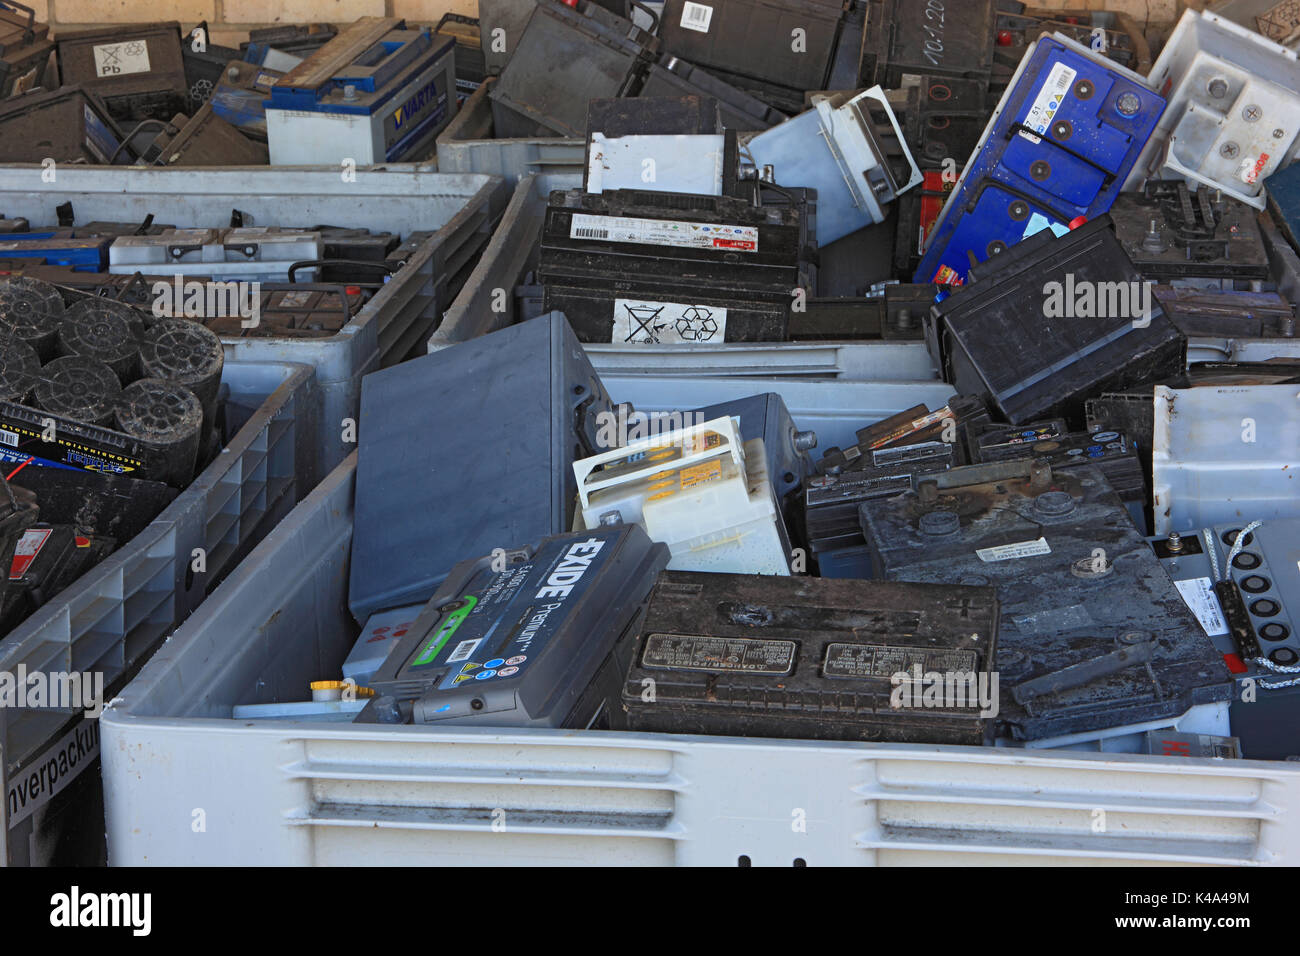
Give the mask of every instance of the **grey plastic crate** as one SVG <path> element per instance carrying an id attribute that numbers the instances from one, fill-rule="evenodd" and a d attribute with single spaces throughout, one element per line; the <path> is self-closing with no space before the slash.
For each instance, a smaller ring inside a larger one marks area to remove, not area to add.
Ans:
<path id="1" fill-rule="evenodd" d="M 232 209 L 239 209 L 253 225 L 318 223 L 394 231 L 404 236 L 417 231 L 435 232 L 397 274 L 335 335 L 315 339 L 223 338 L 228 361 L 301 362 L 315 367 L 322 401 L 318 439 L 322 462 L 332 469 L 352 447 L 343 441 L 343 419 L 357 416 L 362 375 L 420 351 L 451 299 L 448 285 L 483 248 L 510 194 L 501 178 L 476 174 L 442 174 L 423 167 L 396 164 L 390 167 L 361 168 L 349 173 L 338 169 L 289 167 L 149 169 L 143 168 L 59 167 L 54 182 L 42 182 L 42 169 L 28 165 L 0 165 L 0 209 L 8 216 L 25 216 L 34 223 L 54 222 L 56 205 L 71 201 L 78 222 L 97 220 L 139 221 L 152 211 L 160 220 L 198 227 L 227 226 Z"/>
<path id="2" fill-rule="evenodd" d="M 444 173 L 476 173 L 500 176 L 513 183 L 532 173 L 564 173 L 578 176 L 580 186 L 585 162 L 583 139 L 558 137 L 495 138 L 489 94 L 496 79 L 490 76 L 469 98 L 452 121 L 436 139 L 437 168 Z"/>
<path id="3" fill-rule="evenodd" d="M 322 473 L 315 442 L 319 398 L 313 369 L 302 364 L 227 361 L 221 383 L 227 388 L 227 441 L 218 457 L 145 529 L 0 640 L 0 673 L 102 672 L 106 698 L 122 686 L 178 622 L 188 617 L 252 548 L 316 484 Z M 46 862 L 58 842 L 77 843 L 66 831 L 68 819 L 83 815 L 86 789 L 76 778 L 93 761 L 89 755 L 56 782 L 69 787 L 31 812 L 44 793 L 33 793 L 32 778 L 69 735 L 97 735 L 97 723 L 72 710 L 0 707 L 0 772 L 6 797 L 0 811 L 0 861 L 12 864 Z M 195 549 L 203 549 L 205 570 L 195 573 Z M 94 823 L 87 832 L 93 838 L 99 827 Z"/>
<path id="4" fill-rule="evenodd" d="M 792 864 L 873 866 L 1086 863 L 1289 865 L 1300 852 L 1300 767 L 1287 762 L 1016 750 L 1007 748 L 848 743 L 592 731 L 414 726 L 231 719 L 233 705 L 304 700 L 308 681 L 334 676 L 358 632 L 346 610 L 355 457 L 327 478 L 247 559 L 115 700 L 103 716 L 104 792 L 109 861 L 116 865 L 354 865 L 359 860 L 382 860 L 386 865 L 545 864 L 734 865 L 742 855 L 756 866 Z M 817 826 L 791 828 L 791 807 L 801 808 Z M 195 807 L 206 812 L 203 833 L 190 826 Z M 1101 835 L 1090 825 L 1100 810 L 1110 824 Z"/>

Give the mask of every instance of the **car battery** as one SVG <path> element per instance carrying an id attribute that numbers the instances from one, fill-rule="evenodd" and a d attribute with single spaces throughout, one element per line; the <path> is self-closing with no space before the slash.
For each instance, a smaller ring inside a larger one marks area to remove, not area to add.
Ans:
<path id="1" fill-rule="evenodd" d="M 487 75 L 485 59 L 480 37 L 480 23 L 478 19 L 453 13 L 445 13 L 434 29 L 434 37 L 439 38 L 450 38 L 455 40 L 455 81 L 459 106 L 463 106 L 468 97 L 482 84 Z"/>
<path id="2" fill-rule="evenodd" d="M 34 10 L 12 0 L 0 0 L 0 101 L 46 85 L 46 76 L 55 43 L 48 37 L 48 25 L 36 21 Z"/>
<path id="3" fill-rule="evenodd" d="M 1141 282 L 1111 229 L 1105 215 L 1056 238 L 1050 232 L 1029 237 L 971 274 L 975 281 L 934 305 L 925 320 L 927 346 L 944 376 L 960 393 L 981 395 L 1009 424 L 1016 424 L 1062 416 L 1076 426 L 1083 421 L 1084 400 L 1103 391 L 1116 391 L 1183 372 L 1187 341 L 1151 298 L 1149 285 Z"/>
<path id="4" fill-rule="evenodd" d="M 1121 195 L 1109 211 L 1115 231 L 1128 256 L 1143 277 L 1160 281 L 1205 277 L 1238 281 L 1265 280 L 1269 274 L 1269 263 L 1255 209 L 1198 183 L 1193 191 L 1181 180 L 1148 180 L 1143 195 L 1129 193 Z"/>
<path id="5" fill-rule="evenodd" d="M 1153 296 L 1174 324 L 1187 336 L 1260 338 L 1267 337 L 1295 337 L 1295 307 L 1276 292 L 1227 291 L 1180 288 L 1168 285 L 1158 285 L 1153 288 Z"/>
<path id="6" fill-rule="evenodd" d="M 193 316 L 222 338 L 319 338 L 332 336 L 340 332 L 365 303 L 359 288 L 321 283 L 262 283 L 260 290 L 257 324 L 248 325 L 248 317 L 236 314 Z"/>
<path id="7" fill-rule="evenodd" d="M 648 191 L 718 196 L 724 193 L 726 184 L 735 182 L 737 159 L 734 136 L 728 149 L 728 137 L 722 134 L 702 135 L 637 135 L 609 136 L 600 132 L 592 132 L 588 139 L 584 187 L 587 192 L 599 194 L 607 190 L 632 189 Z M 636 98 L 625 102 L 642 102 Z"/>
<path id="8" fill-rule="evenodd" d="M 41 523 L 27 529 L 17 543 L 7 572 L 8 584 L 0 611 L 0 630 L 7 632 L 114 551 L 118 542 L 113 538 L 82 533 L 70 525 Z"/>
<path id="9" fill-rule="evenodd" d="M 1013 740 L 1043 743 L 1071 735 L 1111 731 L 1180 716 L 1197 706 L 1227 701 L 1231 693 L 1230 673 L 1101 473 L 1093 465 L 1061 469 L 1024 459 L 958 468 L 925 478 L 915 492 L 864 502 L 860 514 L 877 577 L 934 584 L 964 582 L 996 587 L 1003 608 L 997 660 L 1002 686 L 999 720 Z"/>
<path id="10" fill-rule="evenodd" d="M 112 115 L 120 121 L 137 121 L 151 118 L 165 120 L 187 108 L 189 92 L 181 46 L 180 26 L 175 22 L 144 24 L 122 24 L 86 31 L 58 34 L 57 55 L 63 85 L 78 85 L 102 97 Z"/>
<path id="11" fill-rule="evenodd" d="M 921 182 L 922 176 L 904 141 L 903 132 L 880 86 L 853 96 L 814 97 L 813 109 L 753 137 L 746 145 L 747 154 L 765 175 L 769 166 L 775 181 L 782 185 L 815 189 L 820 203 L 816 235 L 818 246 L 826 246 L 848 234 L 885 219 L 885 205 Z"/>
<path id="12" fill-rule="evenodd" d="M 1128 437 L 1117 431 L 1071 432 L 1063 418 L 1017 426 L 991 426 L 975 436 L 975 463 L 1005 461 L 1026 458 L 1044 462 L 1057 471 L 1084 464 L 1096 467 L 1119 497 L 1127 503 L 1144 503 L 1147 498 L 1146 481 L 1137 448 Z"/>
<path id="13" fill-rule="evenodd" d="M 435 41 L 429 28 L 406 29 L 404 19 L 363 16 L 273 84 L 265 108 L 271 165 L 302 165 L 351 162 L 361 165 L 428 157 L 437 136 L 456 113 L 454 57 L 455 40 Z"/>
<path id="14" fill-rule="evenodd" d="M 53 266 L 67 266 L 79 271 L 98 272 L 104 269 L 112 239 L 108 237 L 78 237 L 71 234 L 72 230 L 58 230 L 53 232 L 13 233 L 0 238 L 0 261 L 7 259 L 37 260 Z"/>
<path id="15" fill-rule="evenodd" d="M 746 92 L 671 54 L 662 54 L 657 60 L 649 65 L 639 95 L 645 97 L 707 96 L 715 98 L 719 104 L 722 122 L 725 129 L 741 131 L 764 130 L 786 120 L 788 116 Z"/>
<path id="16" fill-rule="evenodd" d="M 998 3 L 994 0 L 963 0 L 957 3 L 935 0 L 913 3 L 902 0 L 868 0 L 866 30 L 862 51 L 862 70 L 866 81 L 892 89 L 902 88 L 904 74 L 928 75 L 971 79 L 987 88 L 993 64 L 995 27 Z"/>
<path id="17" fill-rule="evenodd" d="M 847 575 L 828 572 L 828 560 L 833 563 L 837 554 L 850 550 L 861 554 L 865 544 L 858 516 L 860 503 L 872 498 L 893 496 L 914 489 L 921 476 L 947 470 L 960 461 L 951 442 L 934 441 L 874 450 L 863 456 L 866 462 L 852 470 L 823 474 L 809 479 L 803 492 L 803 512 L 804 528 L 811 553 L 817 562 L 823 577 L 870 576 L 869 560 L 853 568 L 857 573 Z"/>
<path id="18" fill-rule="evenodd" d="M 783 501 L 800 487 L 805 479 L 814 473 L 814 464 L 809 451 L 817 446 L 816 432 L 797 429 L 782 396 L 775 392 L 767 392 L 699 408 L 691 413 L 695 422 L 704 422 L 725 416 L 739 419 L 741 442 L 746 443 L 761 438 L 767 458 L 767 470 L 778 500 Z"/>
<path id="19" fill-rule="evenodd" d="M 31 491 L 12 485 L 0 474 L 0 569 L 10 567 L 18 544 L 26 532 L 39 518 L 39 510 L 36 497 Z M 8 585 L 8 574 L 0 574 L 0 609 L 7 599 Z"/>
<path id="20" fill-rule="evenodd" d="M 665 49 L 751 91 L 764 86 L 792 92 L 795 110 L 804 90 L 828 89 L 826 83 L 848 5 L 842 0 L 737 0 L 705 4 L 689 0 L 666 0 L 660 22 L 660 35 Z"/>
<path id="21" fill-rule="evenodd" d="M 108 273 L 119 275 L 146 272 L 158 275 L 185 276 L 205 276 L 220 280 L 287 282 L 289 267 L 296 262 L 321 260 L 322 240 L 319 232 L 263 227 L 242 227 L 226 229 L 176 229 L 154 236 L 125 236 L 114 239 L 108 251 Z M 305 281 L 315 281 L 319 267 L 311 266 L 296 272 Z"/>
<path id="22" fill-rule="evenodd" d="M 909 76 L 903 116 L 904 140 L 922 175 L 921 185 L 899 197 L 896 203 L 897 221 L 893 264 L 899 276 L 912 277 L 941 212 L 981 134 L 987 121 L 986 90 L 979 81 L 952 77 L 922 75 L 914 78 Z"/>
<path id="23" fill-rule="evenodd" d="M 1293 728 L 1300 717 L 1300 605 L 1300 519 L 1224 524 L 1182 534 L 1176 532 L 1149 539 L 1153 550 L 1235 678 L 1236 688 L 1229 709 L 1230 732 L 1240 740 L 1242 755 L 1249 759 L 1285 759 L 1300 755 Z"/>
<path id="24" fill-rule="evenodd" d="M 787 330 L 787 338 L 791 341 L 826 340 L 878 340 L 886 337 L 886 322 L 883 298 L 837 297 L 807 297 L 803 311 L 791 313 Z"/>
<path id="25" fill-rule="evenodd" d="M 365 376 L 363 382 L 359 431 L 355 527 L 352 550 L 349 607 L 359 622 L 380 609 L 428 600 L 461 557 L 573 529 L 576 488 L 571 463 L 600 450 L 599 429 L 616 419 L 609 398 L 563 314 L 552 313 Z M 495 458 L 450 454 L 448 449 L 494 448 L 511 458 L 508 470 Z M 447 510 L 433 502 L 460 500 L 464 506 Z M 482 416 L 481 408 L 509 409 L 509 414 Z M 520 474 L 532 474 L 537 480 L 519 481 Z M 431 407 L 442 410 L 436 417 L 426 414 Z"/>
<path id="26" fill-rule="evenodd" d="M 1296 493 L 1293 475 L 1300 471 L 1300 404 L 1294 384 L 1207 386 L 1175 390 L 1162 385 L 1154 387 L 1152 464 L 1153 480 L 1154 533 L 1186 532 L 1234 520 L 1300 518 L 1300 497 Z"/>
<path id="27" fill-rule="evenodd" d="M 285 73 L 267 67 L 236 60 L 227 63 L 212 94 L 211 103 L 214 114 L 234 126 L 247 137 L 264 143 L 267 138 L 265 104 L 271 88 Z"/>
<path id="28" fill-rule="evenodd" d="M 407 635 L 424 605 L 414 604 L 379 612 L 370 616 L 363 625 L 360 633 L 342 667 L 343 677 L 365 687 L 403 637 Z"/>
<path id="29" fill-rule="evenodd" d="M 836 40 L 825 82 L 826 90 L 856 90 L 871 86 L 873 82 L 864 82 L 862 70 L 862 56 L 866 24 L 868 0 L 850 0 Z"/>
<path id="30" fill-rule="evenodd" d="M 1000 93 L 1006 86 L 1030 43 L 1043 33 L 1058 32 L 1127 68 L 1145 76 L 1152 66 L 1150 47 L 1139 25 L 1129 16 L 1119 11 L 1103 10 L 1086 11 L 1075 9 L 1056 10 L 1037 8 L 1012 9 L 1022 5 L 1013 3 L 1002 5 L 997 18 L 996 40 L 993 50 L 993 69 L 989 86 Z"/>
<path id="31" fill-rule="evenodd" d="M 582 729 L 623 729 L 624 721 L 618 698 L 632 648 L 631 633 L 644 612 L 645 599 L 668 558 L 666 547 L 651 541 L 639 526 L 619 526 L 545 537 L 534 544 L 458 563 L 369 683 L 378 694 L 358 721 L 472 724 L 487 726 L 568 727 Z"/>
<path id="32" fill-rule="evenodd" d="M 1239 759 L 1243 756 L 1239 738 L 1208 734 L 1186 733 L 1152 730 L 1147 732 L 1144 748 L 1141 752 L 1159 756 L 1201 758 Z"/>
<path id="33" fill-rule="evenodd" d="M 963 282 L 972 267 L 1039 231 L 1063 232 L 1073 223 L 1105 213 L 1117 196 L 1143 145 L 1164 111 L 1164 100 L 1147 87 L 1144 79 L 1065 37 L 1039 38 L 1028 51 L 943 209 L 913 281 Z"/>
<path id="34" fill-rule="evenodd" d="M 83 534 L 113 538 L 120 542 L 129 541 L 146 528 L 177 496 L 178 490 L 160 482 L 68 467 L 38 467 L 34 461 L 16 474 L 12 483 L 36 494 L 44 523 L 73 525 Z M 28 456 L 7 447 L 0 450 L 0 460 L 21 464 Z"/>
<path id="35" fill-rule="evenodd" d="M 789 575 L 792 549 L 768 469 L 763 439 L 741 442 L 736 421 L 727 417 L 637 440 L 574 462 L 581 516 L 586 529 L 621 523 L 642 525 L 653 540 L 667 544 L 672 554 L 668 567 L 676 569 Z"/>
<path id="36" fill-rule="evenodd" d="M 188 92 L 186 113 L 191 115 L 209 101 L 225 70 L 226 64 L 240 59 L 240 50 L 211 43 L 208 24 L 205 20 L 192 29 L 182 40 L 182 55 Z"/>
<path id="37" fill-rule="evenodd" d="M 563 310 L 581 341 L 635 343 L 755 341 L 783 341 L 796 288 L 815 288 L 815 236 L 809 225 L 806 205 L 756 206 L 740 198 L 620 190 L 594 195 L 578 190 L 552 192 L 543 224 L 537 275 L 545 290 L 545 308 Z"/>
<path id="38" fill-rule="evenodd" d="M 110 164 L 122 156 L 124 136 L 102 99 L 78 86 L 68 86 L 52 92 L 39 91 L 0 100 L 0 163 L 41 163 L 48 158 L 58 162 L 81 162 L 93 164 Z"/>
<path id="39" fill-rule="evenodd" d="M 498 76 L 509 61 L 536 6 L 536 0 L 479 0 L 478 9 L 480 42 L 487 75 Z"/>
<path id="40" fill-rule="evenodd" d="M 1293 160 L 1300 128 L 1293 120 L 1300 108 L 1300 60 L 1296 52 L 1212 13 L 1187 10 L 1178 23 L 1151 70 L 1149 84 L 1168 100 L 1169 106 L 1129 175 L 1125 189 L 1136 190 L 1148 178 L 1181 178 L 1222 190 L 1224 195 L 1261 209 L 1265 206 L 1264 181 Z"/>
<path id="41" fill-rule="evenodd" d="M 632 660 L 621 699 L 630 730 L 732 736 L 979 745 L 990 741 L 997 698 L 995 656 L 999 651 L 999 602 L 993 588 L 681 572 L 669 570 L 660 575 L 637 628 Z"/>
<path id="42" fill-rule="evenodd" d="M 200 105 L 192 119 L 180 113 L 161 131 L 140 158 L 146 164 L 165 166 L 230 166 L 267 165 L 268 152 L 265 145 L 253 142 L 236 128 L 215 114 L 210 103 Z"/>
<path id="43" fill-rule="evenodd" d="M 822 474 L 837 474 L 874 465 L 872 454 L 875 450 L 938 441 L 954 444 L 955 457 L 951 464 L 969 464 L 967 432 L 990 421 L 987 407 L 977 396 L 959 395 L 951 398 L 946 405 L 932 411 L 925 405 L 916 405 L 856 431 L 856 444 L 842 448 L 833 446 L 826 449 L 817 465 L 817 471 Z"/>
<path id="44" fill-rule="evenodd" d="M 493 104 L 494 129 L 497 137 L 556 136 L 581 137 L 585 128 L 587 100 L 634 95 L 639 91 L 646 70 L 658 52 L 659 40 L 631 22 L 593 3 L 581 2 L 574 8 L 555 0 L 538 0 L 509 60 L 489 94 Z"/>
<path id="45" fill-rule="evenodd" d="M 241 45 L 240 59 L 281 72 L 287 72 L 330 42 L 339 34 L 334 25 L 319 23 L 260 28 L 249 31 L 249 40 Z"/>
<path id="46" fill-rule="evenodd" d="M 386 262 L 400 245 L 400 238 L 396 233 L 370 231 L 366 229 L 320 225 L 311 227 L 311 231 L 319 232 L 322 238 L 323 260 L 321 267 L 321 282 L 382 284 L 393 270 Z"/>

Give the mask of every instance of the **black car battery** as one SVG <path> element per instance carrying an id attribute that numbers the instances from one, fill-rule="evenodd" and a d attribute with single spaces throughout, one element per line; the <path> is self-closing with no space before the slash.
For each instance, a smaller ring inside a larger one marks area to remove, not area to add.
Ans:
<path id="1" fill-rule="evenodd" d="M 935 584 L 965 582 L 997 587 L 1004 617 L 997 662 L 1003 689 L 998 717 L 1011 739 L 1042 742 L 1079 735 L 1122 735 L 1149 721 L 1177 719 L 1199 705 L 1223 703 L 1231 693 L 1228 670 L 1100 471 L 1089 465 L 1057 470 L 1043 462 L 1023 459 L 958 468 L 925 478 L 914 492 L 865 502 L 859 511 L 877 577 Z"/>
<path id="2" fill-rule="evenodd" d="M 574 190 L 552 192 L 542 229 L 538 278 L 545 288 L 545 308 L 563 310 L 582 342 L 663 342 L 784 341 L 796 289 L 815 289 L 815 240 L 805 203 L 758 206 L 736 197 L 619 190 L 594 195 Z"/>
<path id="3" fill-rule="evenodd" d="M 672 54 L 662 54 L 655 62 L 650 64 L 638 96 L 651 97 L 707 96 L 718 100 L 724 128 L 739 131 L 754 131 L 766 129 L 789 118 L 787 114 L 765 103 L 744 90 Z"/>
<path id="4" fill-rule="evenodd" d="M 123 134 L 101 98 L 79 86 L 66 86 L 55 91 L 37 91 L 0 101 L 0 163 L 40 163 L 48 159 L 58 162 L 101 164 L 128 161 Z"/>
<path id="5" fill-rule="evenodd" d="M 54 44 L 48 35 L 48 25 L 36 21 L 34 10 L 13 0 L 0 0 L 0 100 L 45 86 Z"/>
<path id="6" fill-rule="evenodd" d="M 906 0 L 869 0 L 862 56 L 863 72 L 866 82 L 894 89 L 901 87 L 903 74 L 933 75 L 973 79 L 987 88 L 993 67 L 996 17 L 1000 3 L 996 0 L 925 0 L 921 2 Z"/>
<path id="7" fill-rule="evenodd" d="M 118 543 L 114 538 L 84 533 L 70 525 L 41 522 L 27 529 L 19 540 L 7 568 L 8 585 L 0 609 L 0 632 L 8 632 L 113 551 Z"/>
<path id="8" fill-rule="evenodd" d="M 137 122 L 146 119 L 166 120 L 187 108 L 189 92 L 181 46 L 180 26 L 175 22 L 146 24 L 128 24 L 59 34 L 56 41 L 61 80 L 66 85 L 79 85 L 103 98 L 111 114 L 120 121 Z"/>
<path id="9" fill-rule="evenodd" d="M 24 534 L 39 518 L 39 509 L 35 494 L 26 489 L 12 485 L 0 474 L 0 571 L 10 568 L 17 547 Z M 0 610 L 7 600 L 8 584 L 9 577 L 7 573 L 0 573 Z"/>
<path id="10" fill-rule="evenodd" d="M 1156 301 L 1179 329 L 1187 336 L 1262 338 L 1277 337 L 1290 338 L 1296 335 L 1295 306 L 1275 292 L 1229 291 L 1156 285 L 1153 290 Z"/>
<path id="11" fill-rule="evenodd" d="M 191 118 L 183 114 L 176 115 L 158 134 L 141 156 L 143 163 L 160 166 L 248 166 L 267 165 L 269 158 L 267 147 L 250 139 L 214 112 L 212 103 L 202 103 Z"/>
<path id="12" fill-rule="evenodd" d="M 589 1 L 571 7 L 556 0 L 539 0 L 513 54 L 490 93 L 496 137 L 556 136 L 581 137 L 585 128 L 587 100 L 633 95 L 639 91 L 646 69 L 657 54 L 660 40 L 624 19 Z"/>
<path id="13" fill-rule="evenodd" d="M 1186 338 L 1159 308 L 1111 229 L 1108 217 L 1102 216 L 1056 238 L 1047 229 L 1006 249 L 971 270 L 972 281 L 932 307 L 925 321 L 927 347 L 945 377 L 960 393 L 979 394 L 1011 425 L 1047 418 L 1064 417 L 1077 427 L 1082 424 L 1084 399 L 1105 390 L 1120 390 L 1180 373 L 1185 363 Z"/>
<path id="14" fill-rule="evenodd" d="M 456 43 L 455 52 L 455 80 L 458 97 L 462 106 L 468 98 L 483 82 L 487 74 L 484 51 L 481 44 L 480 21 L 476 18 L 453 13 L 445 13 L 434 29 L 435 36 L 454 39 Z"/>
<path id="15" fill-rule="evenodd" d="M 458 563 L 368 683 L 377 693 L 357 721 L 615 729 L 625 726 L 618 698 L 633 646 L 632 633 L 644 612 L 645 598 L 670 557 L 667 545 L 652 541 L 638 525 L 620 525 L 547 537 L 529 546 L 509 549 Z"/>
<path id="16" fill-rule="evenodd" d="M 713 573 L 665 571 L 649 596 L 621 697 L 630 730 L 733 736 L 980 745 L 991 739 L 999 633 L 999 603 L 993 588 Z"/>
<path id="17" fill-rule="evenodd" d="M 182 38 L 182 54 L 186 79 L 188 100 L 185 112 L 191 115 L 210 99 L 229 61 L 240 59 L 240 50 L 211 43 L 208 24 L 204 20 Z"/>
<path id="18" fill-rule="evenodd" d="M 1042 461 L 1057 470 L 1085 464 L 1097 467 L 1120 498 L 1126 502 L 1144 502 L 1148 496 L 1139 450 L 1125 434 L 1112 430 L 1073 432 L 1062 418 L 1016 426 L 986 425 L 974 438 L 975 451 L 972 463 L 1003 461 L 1026 458 Z"/>

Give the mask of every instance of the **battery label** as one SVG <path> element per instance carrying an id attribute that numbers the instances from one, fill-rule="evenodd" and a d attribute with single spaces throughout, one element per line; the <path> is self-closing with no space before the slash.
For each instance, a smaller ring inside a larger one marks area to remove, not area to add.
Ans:
<path id="1" fill-rule="evenodd" d="M 1076 76 L 1077 71 L 1059 62 L 1050 70 L 1046 80 L 1033 101 L 1023 124 L 1041 134 L 1046 132 Z M 1033 137 L 1025 136 L 1033 141 Z"/>
<path id="2" fill-rule="evenodd" d="M 1227 626 L 1211 581 L 1209 577 L 1202 577 L 1194 579 L 1174 581 L 1184 601 L 1197 618 L 1207 635 L 1211 637 L 1225 635 L 1230 632 Z"/>
<path id="3" fill-rule="evenodd" d="M 616 298 L 614 304 L 614 322 L 610 341 L 614 343 L 655 344 L 707 343 L 724 341 L 728 309 L 705 305 Z"/>
<path id="4" fill-rule="evenodd" d="M 832 643 L 827 646 L 823 667 L 825 677 L 846 679 L 889 678 L 901 672 L 912 672 L 918 665 L 922 672 L 961 673 L 975 673 L 979 659 L 974 651 L 960 650 L 935 650 L 926 648 L 861 644 Z"/>
<path id="5" fill-rule="evenodd" d="M 9 576 L 10 580 L 20 580 L 27 572 L 52 534 L 54 529 L 33 529 L 25 531 L 16 545 Z"/>
<path id="6" fill-rule="evenodd" d="M 689 29 L 697 32 L 708 33 L 714 8 L 709 6 L 688 1 L 684 5 L 680 21 L 680 26 L 685 29 Z"/>
<path id="7" fill-rule="evenodd" d="M 11 447 L 17 447 L 19 443 L 19 435 L 4 429 L 0 429 L 0 442 Z"/>
<path id="8" fill-rule="evenodd" d="M 1050 554 L 1051 550 L 1044 537 L 1035 540 L 975 550 L 976 555 L 984 562 L 994 562 Z"/>
<path id="9" fill-rule="evenodd" d="M 569 238 L 662 245 L 689 248 L 718 249 L 749 252 L 758 252 L 758 232 L 756 228 L 733 225 L 623 217 L 610 217 L 585 214 L 573 214 Z"/>
<path id="10" fill-rule="evenodd" d="M 121 43 L 101 45 L 93 47 L 96 76 L 107 77 L 150 72 L 150 65 L 146 41 L 136 40 Z"/>
<path id="11" fill-rule="evenodd" d="M 680 480 L 680 486 L 684 491 L 697 485 L 707 483 L 721 478 L 722 472 L 721 461 L 711 461 L 688 467 L 681 471 Z"/>
<path id="12" fill-rule="evenodd" d="M 792 673 L 797 643 L 786 640 L 769 640 L 652 633 L 647 637 L 642 663 L 643 667 L 656 669 L 743 672 L 752 674 L 785 675 Z"/>

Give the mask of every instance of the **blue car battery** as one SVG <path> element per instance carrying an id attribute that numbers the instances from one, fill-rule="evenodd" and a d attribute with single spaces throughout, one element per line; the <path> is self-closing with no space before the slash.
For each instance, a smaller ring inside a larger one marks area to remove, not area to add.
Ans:
<path id="1" fill-rule="evenodd" d="M 1045 228 L 1061 235 L 1074 223 L 1108 211 L 1164 110 L 1165 100 L 1147 87 L 1141 77 L 1059 34 L 1040 38 L 1028 50 L 948 201 L 917 269 L 914 282 L 964 283 L 970 267 Z"/>

